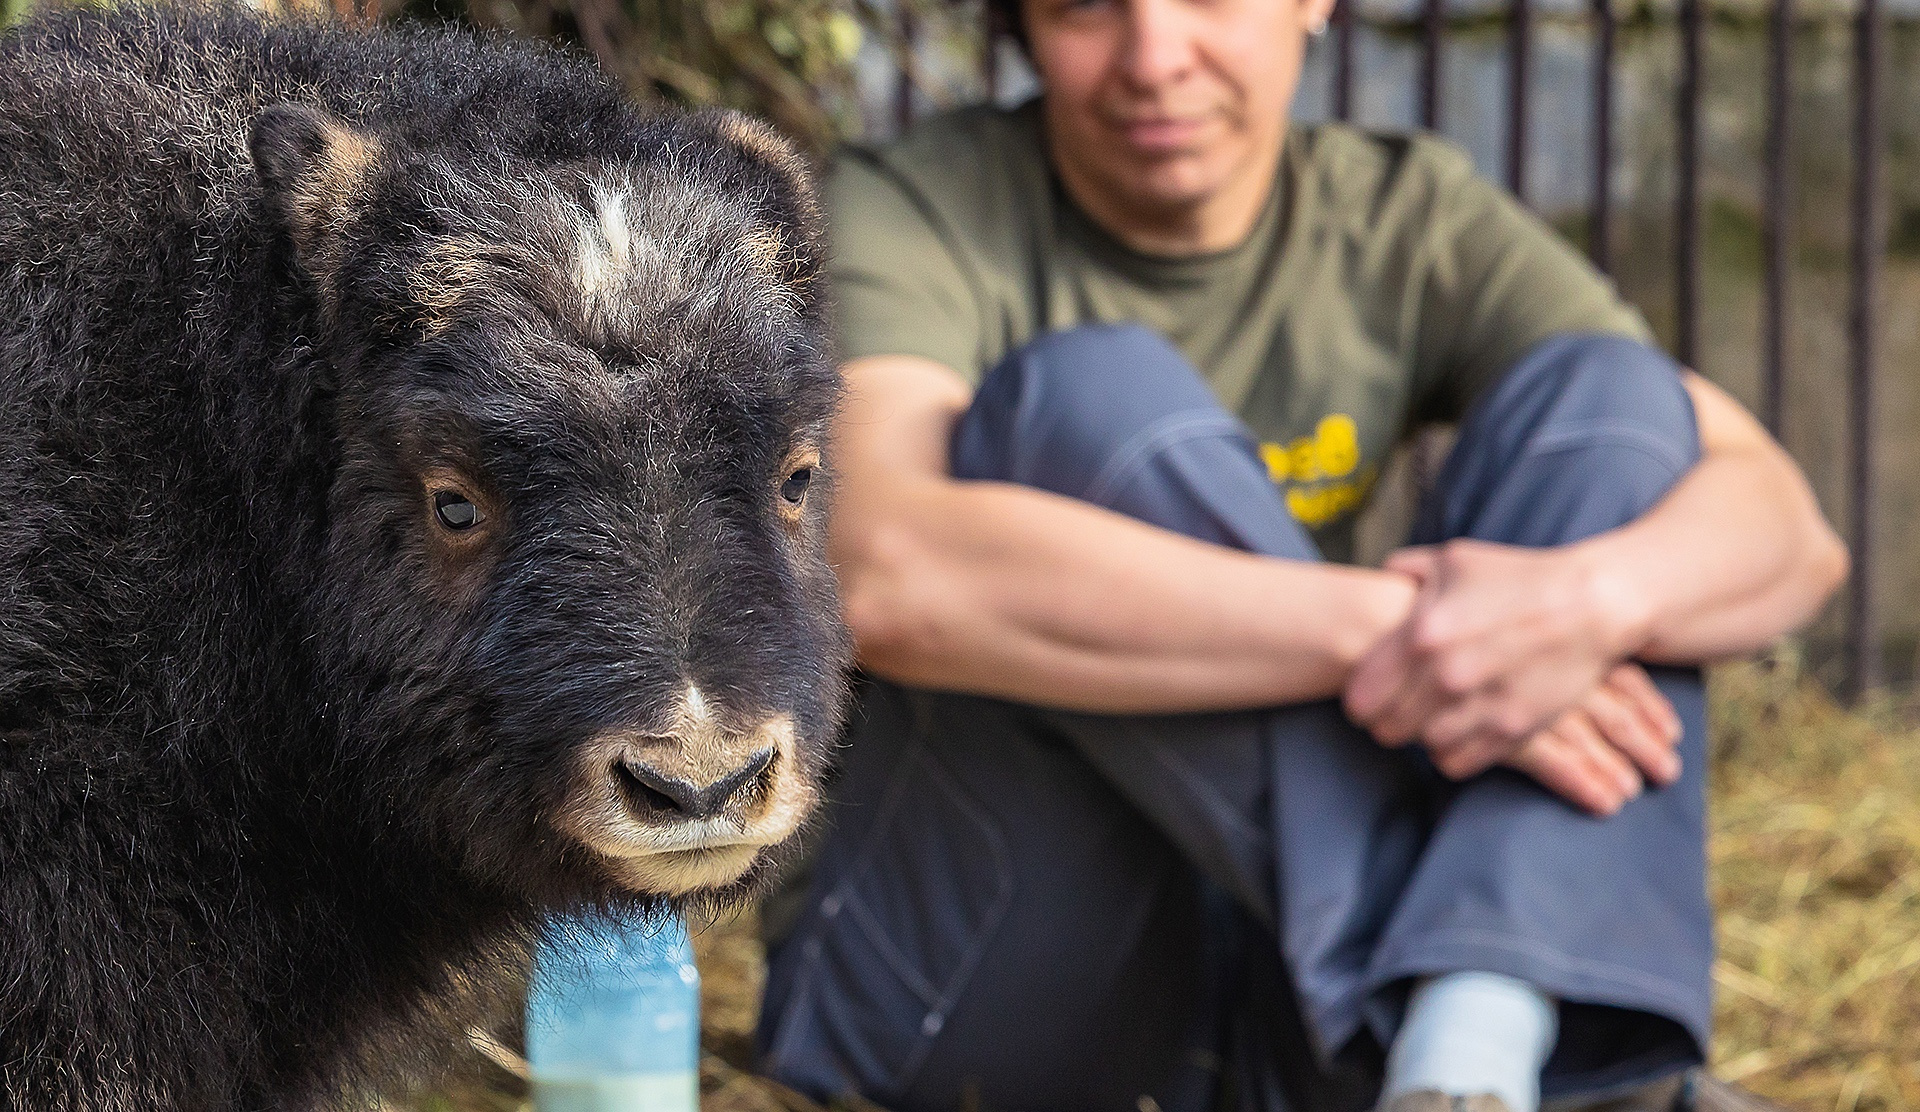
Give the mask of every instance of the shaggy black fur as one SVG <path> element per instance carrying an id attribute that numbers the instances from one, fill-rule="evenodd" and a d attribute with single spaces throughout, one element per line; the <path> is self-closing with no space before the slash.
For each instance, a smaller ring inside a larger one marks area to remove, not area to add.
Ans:
<path id="1" fill-rule="evenodd" d="M 390 1065 L 433 1042 L 547 910 L 623 898 L 592 856 L 553 825 L 572 751 L 596 730 L 650 724 L 690 678 L 737 715 L 792 712 L 814 774 L 834 725 L 846 652 L 822 550 L 820 483 L 796 505 L 794 474 L 823 436 L 837 388 L 826 347 L 820 255 L 804 173 L 774 139 L 733 117 L 659 118 L 638 112 L 580 61 L 449 32 L 372 33 L 266 21 L 235 10 L 129 9 L 48 14 L 0 37 L 0 1109 L 43 1111 L 289 1109 L 357 1101 Z M 469 537 L 435 521 L 433 492 L 452 483 L 480 508 L 486 527 Z"/>

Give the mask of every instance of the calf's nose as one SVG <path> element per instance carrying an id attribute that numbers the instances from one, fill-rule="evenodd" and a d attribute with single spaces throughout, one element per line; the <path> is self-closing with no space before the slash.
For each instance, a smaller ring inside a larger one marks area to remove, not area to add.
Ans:
<path id="1" fill-rule="evenodd" d="M 703 784 L 668 773 L 640 758 L 630 757 L 620 763 L 619 767 L 630 788 L 630 795 L 654 819 L 688 821 L 710 818 L 721 813 L 736 799 L 754 789 L 771 765 L 775 755 L 774 747 L 765 747 L 753 753 L 738 767 Z"/>

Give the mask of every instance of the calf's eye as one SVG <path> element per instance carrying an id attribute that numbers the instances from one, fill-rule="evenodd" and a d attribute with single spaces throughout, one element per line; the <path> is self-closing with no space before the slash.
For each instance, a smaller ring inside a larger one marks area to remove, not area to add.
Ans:
<path id="1" fill-rule="evenodd" d="M 780 496 L 790 504 L 799 505 L 804 498 L 812 477 L 812 467 L 803 467 L 792 472 L 780 486 Z"/>
<path id="2" fill-rule="evenodd" d="M 479 521 L 479 511 L 476 505 L 455 491 L 441 490 L 433 495 L 434 512 L 439 523 L 450 530 L 463 531 L 471 528 Z"/>

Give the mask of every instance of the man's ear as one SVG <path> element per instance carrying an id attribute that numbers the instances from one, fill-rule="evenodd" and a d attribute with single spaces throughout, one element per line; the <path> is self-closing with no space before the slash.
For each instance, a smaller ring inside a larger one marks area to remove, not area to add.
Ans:
<path id="1" fill-rule="evenodd" d="M 1331 18 L 1336 5 L 1336 0 L 1302 0 L 1301 4 L 1302 26 L 1316 33 L 1325 29 Z"/>
<path id="2" fill-rule="evenodd" d="M 381 152 L 377 141 L 320 109 L 284 102 L 263 108 L 251 127 L 249 145 L 257 176 L 271 208 L 277 213 L 303 259 L 311 268 L 317 255 L 323 255 L 325 232 L 337 224 L 348 196 L 372 171 Z"/>

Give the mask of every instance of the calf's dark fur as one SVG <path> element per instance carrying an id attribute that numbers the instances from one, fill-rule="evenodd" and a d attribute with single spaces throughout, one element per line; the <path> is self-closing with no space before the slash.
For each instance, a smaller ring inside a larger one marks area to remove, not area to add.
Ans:
<path id="1" fill-rule="evenodd" d="M 821 255 L 804 169 L 783 142 L 739 116 L 642 114 L 580 61 L 442 31 L 370 32 L 268 21 L 235 9 L 127 9 L 48 13 L 0 37 L 0 1108 L 36 1112 L 296 1109 L 353 1103 L 446 1035 L 547 911 L 717 897 L 748 883 L 806 812 L 837 711 L 847 650 L 823 553 L 820 450 L 837 389 L 826 345 Z"/>

